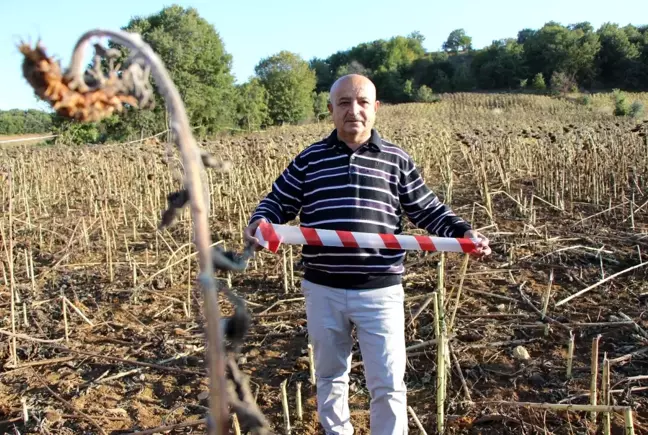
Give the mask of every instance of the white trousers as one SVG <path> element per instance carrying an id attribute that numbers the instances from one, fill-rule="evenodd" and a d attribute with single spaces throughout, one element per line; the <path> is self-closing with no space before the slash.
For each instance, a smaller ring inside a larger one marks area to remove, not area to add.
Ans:
<path id="1" fill-rule="evenodd" d="M 302 290 L 305 296 L 309 341 L 313 345 L 317 386 L 317 402 L 320 422 L 327 434 L 353 434 L 348 403 L 348 389 L 352 343 L 351 330 L 355 324 L 364 365 L 366 382 L 370 395 L 370 427 L 372 435 L 402 435 L 407 433 L 406 386 L 404 380 L 406 361 L 405 357 L 404 292 L 402 285 L 366 290 L 349 290 L 326 287 L 302 279 Z"/>

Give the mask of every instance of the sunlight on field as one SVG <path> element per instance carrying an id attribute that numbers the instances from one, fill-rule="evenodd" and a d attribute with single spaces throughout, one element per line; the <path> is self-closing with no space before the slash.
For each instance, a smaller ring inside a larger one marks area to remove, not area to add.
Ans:
<path id="1" fill-rule="evenodd" d="M 30 145 L 35 145 L 43 143 L 49 139 L 37 139 L 40 138 L 52 136 L 51 134 L 42 133 L 40 134 L 13 135 L 0 135 L 0 147 L 3 146 Z"/>
<path id="2" fill-rule="evenodd" d="M 609 361 L 613 403 L 645 409 L 648 401 L 636 376 L 646 374 L 646 361 L 626 356 L 645 348 L 647 273 L 642 267 L 623 274 L 560 306 L 555 303 L 618 272 L 643 262 L 648 251 L 648 120 L 614 117 L 602 108 L 614 106 L 610 95 L 594 95 L 589 106 L 553 98 L 528 95 L 446 94 L 439 103 L 389 106 L 380 111 L 377 126 L 382 136 L 410 152 L 428 184 L 461 215 L 490 238 L 495 253 L 487 262 L 470 262 L 462 275 L 462 256 L 447 254 L 443 271 L 448 314 L 454 309 L 460 283 L 462 288 L 449 346 L 453 353 L 448 376 L 447 429 L 452 434 L 518 434 L 533 427 L 532 433 L 584 433 L 593 427 L 589 413 L 510 408 L 491 401 L 589 404 L 592 341 L 600 334 L 599 353 Z M 42 423 L 51 433 L 95 431 L 86 419 L 76 418 L 48 393 L 35 393 L 44 377 L 74 406 L 101 423 L 106 432 L 173 424 L 204 418 L 208 380 L 204 372 L 202 299 L 193 286 L 198 263 L 193 251 L 188 211 L 170 230 L 156 231 L 168 194 L 180 188 L 178 157 L 167 159 L 165 146 L 133 144 L 85 147 L 0 147 L 0 166 L 11 171 L 13 184 L 0 183 L 0 227 L 3 243 L 0 307 L 4 329 L 39 340 L 55 340 L 72 351 L 60 351 L 51 343 L 18 338 L 15 347 L 19 370 L 12 368 L 13 339 L 4 337 L 0 349 L 6 370 L 0 383 L 0 409 L 20 409 L 20 398 L 26 396 L 31 409 L 50 410 Z M 304 420 L 291 419 L 295 433 L 318 434 L 314 388 L 309 384 L 305 315 L 299 287 L 299 248 L 285 249 L 286 256 L 260 252 L 245 275 L 220 276 L 249 301 L 255 319 L 238 364 L 249 377 L 257 402 L 278 433 L 282 431 L 280 384 L 287 378 L 292 411 L 297 381 L 302 383 Z M 330 133 L 331 124 L 324 122 L 247 134 L 225 134 L 202 143 L 215 157 L 233 162 L 231 174 L 210 173 L 212 238 L 232 249 L 242 250 L 242 232 L 251 212 L 296 153 Z M 406 328 L 407 345 L 421 347 L 409 353 L 407 379 L 409 404 L 429 434 L 436 431 L 434 316 L 430 305 Z M 407 322 L 437 287 L 439 254 L 410 253 L 406 262 Z M 369 434 L 368 394 L 361 365 L 352 369 L 352 418 L 358 434 Z M 567 378 L 567 352 L 571 330 L 575 337 L 571 378 Z M 613 433 L 624 430 L 623 414 L 612 413 Z M 648 427 L 646 413 L 635 412 L 635 425 Z M 157 368 L 132 366 L 134 360 L 158 364 Z M 531 359 L 520 359 L 518 346 L 524 347 Z M 539 316 L 548 293 L 545 323 Z M 648 103 L 647 94 L 627 96 Z M 405 232 L 421 233 L 408 223 Z M 232 308 L 222 299 L 224 314 Z M 418 430 L 411 419 L 410 431 Z"/>

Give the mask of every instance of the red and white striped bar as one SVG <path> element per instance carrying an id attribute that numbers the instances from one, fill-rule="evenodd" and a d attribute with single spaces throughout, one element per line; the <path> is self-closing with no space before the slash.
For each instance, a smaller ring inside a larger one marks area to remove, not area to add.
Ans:
<path id="1" fill-rule="evenodd" d="M 278 251 L 280 244 L 297 245 L 324 246 L 355 248 L 367 248 L 446 252 L 471 253 L 477 249 L 475 243 L 470 238 L 453 238 L 413 235 L 397 235 L 381 233 L 349 232 L 350 231 L 329 230 L 292 226 L 274 224 L 262 221 L 256 231 L 255 236 L 259 241 L 260 245 L 274 253 Z"/>

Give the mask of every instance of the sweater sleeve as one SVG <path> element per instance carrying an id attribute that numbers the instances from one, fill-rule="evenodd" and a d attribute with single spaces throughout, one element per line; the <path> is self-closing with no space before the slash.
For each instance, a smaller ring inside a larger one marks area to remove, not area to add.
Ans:
<path id="1" fill-rule="evenodd" d="M 442 237 L 463 237 L 465 232 L 472 229 L 470 225 L 452 211 L 448 206 L 441 202 L 431 189 L 424 182 L 411 156 L 401 171 L 398 188 L 399 196 L 402 207 L 408 217 L 417 228 L 425 229 L 428 233 Z"/>
<path id="2" fill-rule="evenodd" d="M 296 218 L 301 208 L 303 191 L 304 171 L 306 168 L 306 164 L 300 154 L 290 163 L 278 178 L 274 181 L 271 191 L 260 202 L 254 211 L 248 223 L 250 223 L 260 218 L 264 218 L 269 222 L 277 224 L 283 224 Z"/>

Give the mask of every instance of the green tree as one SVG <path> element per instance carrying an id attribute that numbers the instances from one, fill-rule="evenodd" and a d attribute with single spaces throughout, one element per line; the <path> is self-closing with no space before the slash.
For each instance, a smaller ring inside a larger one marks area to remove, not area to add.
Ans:
<path id="1" fill-rule="evenodd" d="M 417 102 L 421 102 L 428 103 L 437 101 L 438 97 L 434 95 L 433 91 L 427 85 L 421 85 L 416 91 L 413 99 Z"/>
<path id="2" fill-rule="evenodd" d="M 97 122 L 85 123 L 73 122 L 68 119 L 58 115 L 53 116 L 53 133 L 57 135 L 54 143 L 69 145 L 74 145 L 95 144 L 100 142 L 101 136 L 101 123 Z"/>
<path id="3" fill-rule="evenodd" d="M 268 108 L 268 95 L 266 90 L 263 86 L 258 78 L 252 78 L 251 80 L 243 84 L 238 87 L 237 111 L 237 121 L 239 126 L 244 129 L 251 130 L 257 130 L 261 128 L 269 121 Z"/>
<path id="4" fill-rule="evenodd" d="M 50 133 L 52 130 L 52 115 L 51 113 L 33 109 L 22 110 L 18 109 L 14 109 L 4 111 L 0 110 L 0 134 L 9 135 L 19 134 Z"/>
<path id="5" fill-rule="evenodd" d="M 452 86 L 455 91 L 464 92 L 472 91 L 476 86 L 476 80 L 470 68 L 467 63 L 461 62 L 456 65 L 451 81 L 452 82 Z"/>
<path id="6" fill-rule="evenodd" d="M 517 43 L 519 44 L 523 44 L 527 41 L 526 40 L 533 36 L 536 32 L 536 30 L 528 28 L 527 28 L 520 30 L 517 35 Z"/>
<path id="7" fill-rule="evenodd" d="M 341 77 L 350 74 L 358 74 L 367 76 L 371 75 L 370 71 L 357 61 L 353 59 L 350 63 L 340 66 L 336 71 L 333 77 L 336 80 Z M 332 80 L 331 86 L 333 82 Z"/>
<path id="8" fill-rule="evenodd" d="M 315 73 L 303 59 L 297 54 L 285 50 L 263 59 L 255 66 L 255 72 L 268 93 L 269 116 L 274 124 L 295 123 L 305 121 L 313 116 L 313 105 L 312 94 L 316 86 L 316 78 Z"/>
<path id="9" fill-rule="evenodd" d="M 413 76 L 413 64 L 426 55 L 423 45 L 424 37 L 418 32 L 413 32 L 407 36 L 396 36 L 389 39 L 382 39 L 359 44 L 347 50 L 334 53 L 326 59 L 313 59 L 310 64 L 317 74 L 317 92 L 327 91 L 336 79 L 344 75 L 353 73 L 365 75 L 374 81 L 379 88 L 379 92 L 383 101 L 394 103 L 409 101 L 408 91 L 405 87 L 407 79 L 416 80 Z"/>
<path id="10" fill-rule="evenodd" d="M 408 79 L 404 81 L 403 93 L 404 95 L 407 100 L 410 101 L 414 98 L 414 84 L 412 79 Z"/>
<path id="11" fill-rule="evenodd" d="M 605 22 L 597 32 L 600 38 L 601 46 L 596 59 L 597 65 L 599 69 L 599 78 L 605 87 L 622 87 L 625 83 L 627 76 L 628 70 L 634 68 L 634 64 L 638 59 L 640 55 L 640 51 L 638 46 L 630 41 L 629 34 L 618 26 L 619 25 Z"/>
<path id="12" fill-rule="evenodd" d="M 546 83 L 545 81 L 542 73 L 537 73 L 534 77 L 531 84 L 532 89 L 539 91 L 544 91 L 546 88 Z"/>
<path id="13" fill-rule="evenodd" d="M 443 50 L 455 53 L 472 49 L 472 38 L 469 36 L 467 36 L 464 29 L 457 29 L 452 31 L 449 35 L 447 39 L 443 44 Z"/>
<path id="14" fill-rule="evenodd" d="M 315 71 L 316 77 L 317 78 L 316 89 L 317 92 L 328 92 L 334 81 L 334 74 L 332 70 L 331 71 L 331 66 L 328 60 L 319 58 L 312 58 L 309 63 L 310 68 Z"/>
<path id="15" fill-rule="evenodd" d="M 554 71 L 560 71 L 575 78 L 578 83 L 588 85 L 596 78 L 595 59 L 600 47 L 599 36 L 591 30 L 591 26 L 587 23 L 581 23 L 566 27 L 554 22 L 549 22 L 536 32 L 527 35 L 524 45 L 524 50 L 527 66 L 532 73 L 542 72 L 545 77 L 551 77 Z"/>
<path id="16" fill-rule="evenodd" d="M 197 127 L 194 131 L 197 135 L 208 134 L 233 125 L 236 117 L 234 77 L 231 72 L 232 56 L 226 52 L 219 34 L 211 24 L 200 16 L 196 9 L 174 5 L 164 8 L 158 13 L 145 17 L 134 17 L 123 29 L 127 31 L 140 33 L 142 37 L 162 59 L 183 100 L 192 126 Z M 156 91 L 155 122 L 148 122 L 148 127 L 152 126 L 156 129 L 165 124 L 165 105 Z M 122 128 L 123 131 L 134 130 L 140 134 L 140 126 L 137 122 L 137 117 L 124 116 L 124 122 L 131 124 L 131 128 Z M 152 134 L 158 131 L 145 131 Z"/>
<path id="17" fill-rule="evenodd" d="M 554 71 L 551 77 L 550 81 L 550 85 L 551 93 L 555 95 L 564 95 L 570 92 L 578 92 L 578 87 L 573 77 L 559 71 Z"/>
<path id="18" fill-rule="evenodd" d="M 518 87 L 523 78 L 529 75 L 524 63 L 524 52 L 523 45 L 512 39 L 495 41 L 489 46 L 484 49 L 477 52 L 474 57 L 471 66 L 473 72 L 478 84 L 481 89 L 512 89 Z"/>
<path id="19" fill-rule="evenodd" d="M 324 91 L 319 93 L 315 92 L 313 94 L 313 108 L 315 116 L 318 121 L 325 119 L 329 114 L 328 105 L 330 94 Z"/>

